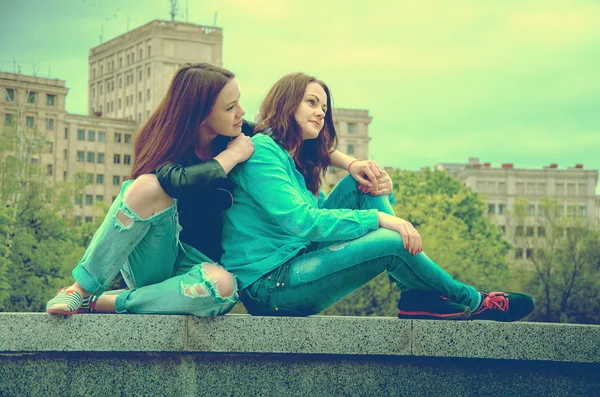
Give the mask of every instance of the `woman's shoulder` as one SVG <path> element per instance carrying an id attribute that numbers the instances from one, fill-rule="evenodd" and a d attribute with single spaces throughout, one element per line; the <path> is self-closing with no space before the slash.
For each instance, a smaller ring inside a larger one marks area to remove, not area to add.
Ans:
<path id="1" fill-rule="evenodd" d="M 255 148 L 255 153 L 272 153 L 283 154 L 284 152 L 283 150 L 272 137 L 263 133 L 258 133 L 251 138 L 251 139 L 254 144 Z"/>

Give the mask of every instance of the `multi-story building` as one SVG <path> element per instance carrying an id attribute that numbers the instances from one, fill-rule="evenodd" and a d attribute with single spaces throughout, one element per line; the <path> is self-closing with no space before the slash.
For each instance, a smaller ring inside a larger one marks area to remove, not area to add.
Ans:
<path id="1" fill-rule="evenodd" d="M 189 62 L 205 62 L 222 66 L 222 29 L 214 27 L 171 21 L 155 20 L 90 49 L 89 56 L 89 75 L 88 110 L 90 115 L 95 114 L 107 117 L 132 120 L 140 124 L 146 121 L 151 113 L 162 99 L 175 72 L 183 64 Z"/>
<path id="2" fill-rule="evenodd" d="M 598 228 L 599 222 L 599 209 L 600 197 L 595 195 L 598 178 L 598 170 L 585 170 L 581 164 L 565 169 L 559 169 L 555 163 L 540 169 L 517 169 L 510 163 L 502 164 L 500 168 L 492 167 L 490 163 L 481 164 L 477 158 L 470 158 L 468 163 L 461 166 L 454 164 L 436 164 L 436 170 L 447 170 L 463 182 L 467 186 L 477 192 L 485 195 L 488 205 L 488 213 L 492 215 L 494 220 L 503 230 L 509 241 L 514 243 L 515 231 L 506 229 L 510 227 L 519 227 L 514 225 L 508 225 L 507 211 L 511 209 L 516 201 L 524 199 L 529 202 L 527 211 L 531 216 L 530 221 L 533 234 L 539 229 L 535 227 L 541 213 L 541 199 L 546 196 L 559 202 L 559 213 L 568 214 L 568 210 L 572 208 L 577 209 L 575 215 L 585 218 L 588 224 Z M 516 259 L 520 259 L 528 255 L 525 249 L 515 246 L 514 253 Z"/>
<path id="3" fill-rule="evenodd" d="M 356 158 L 369 159 L 369 154 L 368 145 L 371 138 L 368 133 L 368 127 L 372 120 L 372 118 L 369 114 L 368 110 L 358 109 L 333 108 L 333 118 L 338 138 L 338 150 Z M 335 167 L 331 167 L 326 174 L 325 179 L 326 184 L 333 185 L 348 173 L 346 170 Z"/>
<path id="4" fill-rule="evenodd" d="M 118 194 L 121 181 L 129 174 L 133 153 L 133 138 L 137 125 L 130 121 L 70 114 L 65 111 L 65 97 L 68 91 L 63 80 L 51 79 L 8 73 L 0 73 L 0 115 L 3 115 L 4 122 L 0 124 L 0 135 L 9 128 L 17 128 L 19 121 L 28 134 L 34 134 L 45 141 L 45 149 L 32 154 L 32 161 L 38 163 L 45 169 L 49 181 L 55 182 L 64 180 L 79 171 L 83 171 L 87 176 L 88 184 L 84 189 L 83 196 L 75 198 L 75 216 L 90 222 L 101 210 L 94 206 L 94 202 L 110 200 Z"/>

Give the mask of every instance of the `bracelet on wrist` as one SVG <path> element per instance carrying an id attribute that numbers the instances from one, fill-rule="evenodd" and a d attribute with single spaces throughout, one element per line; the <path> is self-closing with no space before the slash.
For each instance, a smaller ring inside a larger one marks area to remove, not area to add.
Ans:
<path id="1" fill-rule="evenodd" d="M 351 165 L 358 161 L 363 161 L 363 159 L 356 159 L 354 160 L 348 165 L 347 169 L 348 173 L 350 173 L 350 169 Z"/>

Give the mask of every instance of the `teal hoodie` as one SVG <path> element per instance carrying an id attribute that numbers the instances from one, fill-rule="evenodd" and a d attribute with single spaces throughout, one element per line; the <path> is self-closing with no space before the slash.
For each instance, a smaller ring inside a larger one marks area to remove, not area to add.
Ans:
<path id="1" fill-rule="evenodd" d="M 255 146 L 254 154 L 247 161 L 236 166 L 229 174 L 230 179 L 238 185 L 234 190 L 234 204 L 224 215 L 222 242 L 224 252 L 221 261 L 225 268 L 237 277 L 240 288 L 244 289 L 263 276 L 303 251 L 313 242 L 341 241 L 358 238 L 378 228 L 378 219 L 377 210 L 324 209 L 319 206 L 325 200 L 322 191 L 319 199 L 307 189 L 303 175 L 296 170 L 294 159 L 269 136 L 264 134 L 257 134 L 252 139 Z"/>

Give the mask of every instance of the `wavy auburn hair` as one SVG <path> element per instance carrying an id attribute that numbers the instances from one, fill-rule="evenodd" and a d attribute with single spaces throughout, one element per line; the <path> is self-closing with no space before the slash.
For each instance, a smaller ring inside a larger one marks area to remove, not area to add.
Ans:
<path id="1" fill-rule="evenodd" d="M 197 138 L 200 126 L 211 112 L 217 97 L 223 88 L 235 75 L 226 69 L 206 63 L 184 64 L 175 74 L 165 96 L 147 121 L 140 129 L 135 140 L 135 158 L 131 175 L 132 179 L 151 172 L 160 166 L 170 161 L 177 162 L 186 162 L 192 158 L 194 150 L 194 143 Z"/>
<path id="2" fill-rule="evenodd" d="M 332 100 L 330 92 L 325 83 L 312 76 L 301 73 L 292 73 L 283 77 L 272 86 L 261 105 L 255 131 L 265 132 L 269 128 L 271 137 L 290 153 L 298 170 L 304 177 L 308 189 L 316 196 L 320 187 L 322 178 L 325 174 L 330 163 L 329 153 L 337 148 L 337 137 L 332 116 Z M 312 82 L 318 83 L 324 90 L 327 96 L 327 111 L 324 117 L 324 125 L 316 139 L 303 140 L 301 127 L 296 120 L 294 114 L 304 97 L 307 86 Z"/>

